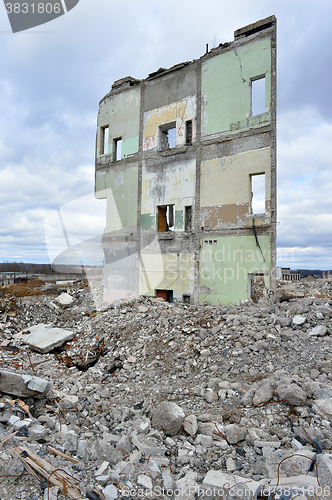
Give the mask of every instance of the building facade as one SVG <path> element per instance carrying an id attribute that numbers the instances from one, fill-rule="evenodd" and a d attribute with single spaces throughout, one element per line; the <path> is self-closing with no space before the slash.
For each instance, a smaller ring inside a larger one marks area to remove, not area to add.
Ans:
<path id="1" fill-rule="evenodd" d="M 95 197 L 107 199 L 107 218 L 103 241 L 105 257 L 104 281 L 105 295 L 111 300 L 134 294 L 162 297 L 169 301 L 200 302 L 211 304 L 236 304 L 251 297 L 251 282 L 256 275 L 264 276 L 266 293 L 274 292 L 276 251 L 276 18 L 272 16 L 235 31 L 233 42 L 221 44 L 196 60 L 179 64 L 169 69 L 161 68 L 143 80 L 127 77 L 113 83 L 111 91 L 100 101 L 97 128 L 95 175 Z"/>

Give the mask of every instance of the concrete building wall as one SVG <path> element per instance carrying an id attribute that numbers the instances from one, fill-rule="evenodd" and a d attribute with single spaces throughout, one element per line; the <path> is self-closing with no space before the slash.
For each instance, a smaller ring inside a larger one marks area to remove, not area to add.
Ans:
<path id="1" fill-rule="evenodd" d="M 184 214 L 185 206 L 193 206 L 195 198 L 195 172 L 196 168 L 195 159 L 190 160 L 175 161 L 163 162 L 156 170 L 154 162 L 143 161 L 142 176 L 142 200 L 141 223 L 143 229 L 157 230 L 157 206 L 170 205 L 175 205 L 175 220 L 174 231 L 184 231 Z"/>
<path id="2" fill-rule="evenodd" d="M 258 150 L 203 161 L 201 168 L 201 223 L 204 228 L 211 229 L 228 228 L 242 226 L 251 226 L 253 214 L 251 210 L 251 200 L 252 196 L 251 185 L 251 176 L 257 174 L 265 174 L 265 214 L 257 218 L 256 224 L 270 224 L 271 188 L 271 152 L 270 147 Z"/>
<path id="3" fill-rule="evenodd" d="M 224 132 L 236 132 L 250 127 L 263 125 L 269 122 L 271 118 L 271 44 L 269 39 L 253 41 L 242 46 L 231 45 L 228 51 L 203 62 L 202 67 L 202 136 Z M 251 98 L 252 82 L 264 76 L 265 82 L 265 111 L 256 116 L 252 115 Z"/>
<path id="4" fill-rule="evenodd" d="M 233 304 L 251 297 L 251 284 L 256 274 L 264 276 L 266 294 L 274 291 L 274 273 L 276 252 L 276 18 L 272 16 L 235 31 L 233 42 L 221 44 L 195 61 L 182 63 L 168 69 L 161 68 L 141 81 L 126 77 L 114 83 L 111 91 L 101 102 L 98 117 L 96 161 L 96 197 L 107 198 L 107 220 L 103 242 L 106 261 L 104 281 L 109 290 L 109 297 L 138 293 L 151 296 L 159 294 L 181 301 L 185 295 L 187 299 L 213 304 Z M 109 149 L 101 155 L 102 134 L 105 127 L 109 129 Z M 123 139 L 121 157 L 116 157 L 113 147 L 117 138 Z"/>
<path id="5" fill-rule="evenodd" d="M 97 144 L 96 151 L 97 157 L 102 156 L 101 147 L 101 140 L 102 128 L 109 127 L 108 154 L 113 156 L 114 150 L 114 140 L 122 137 L 122 158 L 127 158 L 138 152 L 139 146 L 140 110 L 140 87 L 138 86 L 128 90 L 106 96 L 101 102 L 97 120 Z"/>
<path id="6" fill-rule="evenodd" d="M 174 102 L 165 106 L 148 111 L 144 113 L 144 131 L 143 150 L 161 149 L 160 144 L 160 126 L 173 122 L 176 127 L 176 146 L 184 146 L 186 141 L 185 130 L 186 123 L 189 119 L 193 121 L 192 141 L 195 142 L 196 132 L 196 96 L 190 96 L 180 101 Z"/>

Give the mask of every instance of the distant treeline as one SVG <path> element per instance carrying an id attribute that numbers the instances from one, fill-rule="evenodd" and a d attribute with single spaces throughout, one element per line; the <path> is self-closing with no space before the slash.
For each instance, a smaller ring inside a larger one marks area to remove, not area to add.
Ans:
<path id="1" fill-rule="evenodd" d="M 46 275 L 62 273 L 82 273 L 82 269 L 80 266 L 62 265 L 58 266 L 55 272 L 50 264 L 41 264 L 18 262 L 4 262 L 0 264 L 0 272 L 14 272 L 32 274 L 44 274 Z"/>
<path id="2" fill-rule="evenodd" d="M 327 279 L 329 271 L 325 270 L 324 271 L 322 270 L 317 269 L 315 270 L 301 269 L 296 270 L 299 272 L 301 276 L 305 276 L 310 275 L 314 276 L 316 278 L 323 278 L 323 272 L 325 272 L 325 276 Z M 330 271 L 330 275 L 332 278 L 332 271 Z"/>

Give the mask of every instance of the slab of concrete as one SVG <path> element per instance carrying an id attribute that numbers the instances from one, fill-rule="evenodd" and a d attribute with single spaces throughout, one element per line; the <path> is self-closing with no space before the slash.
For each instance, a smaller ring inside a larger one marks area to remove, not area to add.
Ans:
<path id="1" fill-rule="evenodd" d="M 65 308 L 72 304 L 74 302 L 74 298 L 68 294 L 66 293 L 62 293 L 55 299 L 54 300 L 63 308 Z"/>
<path id="2" fill-rule="evenodd" d="M 23 374 L 15 373 L 8 370 L 0 370 L 0 391 L 5 393 L 15 395 L 20 397 L 29 396 L 42 396 L 46 394 L 51 387 L 51 383 L 46 380 L 33 376 Z"/>
<path id="3" fill-rule="evenodd" d="M 15 338 L 20 340 L 31 347 L 34 350 L 41 353 L 47 353 L 51 351 L 55 348 L 62 345 L 65 342 L 71 339 L 75 336 L 75 332 L 74 332 L 60 328 L 56 328 L 43 324 L 39 324 L 29 328 L 28 333 L 24 333 L 24 331 L 14 336 Z"/>

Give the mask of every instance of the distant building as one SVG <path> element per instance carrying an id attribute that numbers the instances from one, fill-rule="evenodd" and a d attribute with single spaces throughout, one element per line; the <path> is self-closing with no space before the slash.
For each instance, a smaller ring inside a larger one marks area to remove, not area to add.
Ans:
<path id="1" fill-rule="evenodd" d="M 282 268 L 278 267 L 277 270 L 276 277 L 282 280 L 287 281 L 298 281 L 302 278 L 300 272 L 291 270 L 290 268 Z"/>
<path id="2" fill-rule="evenodd" d="M 276 18 L 272 16 L 235 31 L 233 42 L 221 44 L 196 60 L 179 64 L 169 69 L 160 68 L 142 81 L 127 76 L 113 83 L 111 91 L 99 102 L 95 171 L 95 197 L 107 199 L 107 221 L 102 243 L 106 262 L 104 277 L 105 290 L 111 300 L 136 293 L 185 302 L 203 302 L 211 304 L 233 304 L 251 297 L 251 282 L 256 275 L 264 276 L 266 290 L 273 293 L 275 286 L 276 234 Z"/>

